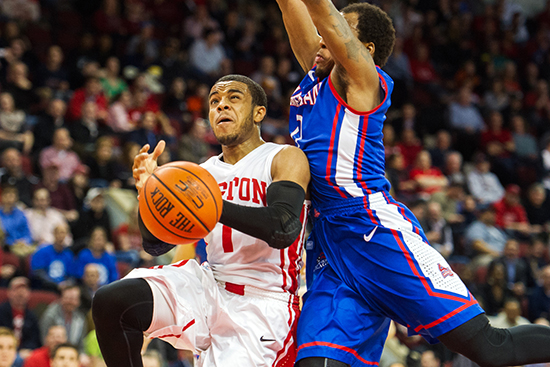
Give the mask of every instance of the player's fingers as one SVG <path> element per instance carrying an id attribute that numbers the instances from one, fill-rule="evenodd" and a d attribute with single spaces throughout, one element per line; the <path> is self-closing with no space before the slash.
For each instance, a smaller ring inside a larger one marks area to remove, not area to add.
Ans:
<path id="1" fill-rule="evenodd" d="M 156 147 L 155 148 L 153 154 L 153 159 L 155 160 L 163 153 L 166 144 L 164 140 L 160 140 Z"/>
<path id="2" fill-rule="evenodd" d="M 144 161 L 150 156 L 148 153 L 141 153 L 137 155 L 136 155 L 134 159 L 133 168 L 137 168 L 141 166 Z"/>
<path id="3" fill-rule="evenodd" d="M 140 150 L 139 153 L 145 153 L 149 151 L 150 147 L 150 145 L 149 144 L 145 144 Z"/>

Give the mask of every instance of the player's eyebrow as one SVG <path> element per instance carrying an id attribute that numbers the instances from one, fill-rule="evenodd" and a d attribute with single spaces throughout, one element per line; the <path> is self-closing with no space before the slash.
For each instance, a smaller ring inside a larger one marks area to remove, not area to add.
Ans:
<path id="1" fill-rule="evenodd" d="M 242 91 L 237 89 L 230 89 L 226 92 L 231 93 L 239 93 L 243 95 L 246 94 Z M 210 98 L 214 95 L 219 93 L 218 91 L 214 91 L 210 93 L 209 98 Z"/>

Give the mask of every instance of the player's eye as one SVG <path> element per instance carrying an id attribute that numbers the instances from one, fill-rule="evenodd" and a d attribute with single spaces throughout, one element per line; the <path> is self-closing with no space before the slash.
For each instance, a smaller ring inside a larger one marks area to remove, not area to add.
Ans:
<path id="1" fill-rule="evenodd" d="M 318 29 L 316 27 L 316 32 L 319 37 L 322 37 L 320 34 Z"/>

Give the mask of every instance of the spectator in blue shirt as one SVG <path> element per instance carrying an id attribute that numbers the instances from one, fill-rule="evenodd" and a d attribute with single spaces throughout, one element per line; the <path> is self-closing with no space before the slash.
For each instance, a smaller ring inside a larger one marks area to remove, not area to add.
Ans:
<path id="1" fill-rule="evenodd" d="M 116 265 L 116 257 L 106 251 L 108 243 L 106 230 L 102 227 L 95 227 L 91 232 L 88 242 L 88 248 L 83 249 L 78 255 L 75 262 L 75 274 L 78 279 L 82 279 L 85 266 L 90 263 L 94 263 L 98 264 L 99 276 L 100 274 L 99 284 L 102 285 L 112 282 L 118 279 L 118 271 Z"/>
<path id="2" fill-rule="evenodd" d="M 42 247 L 33 254 L 31 261 L 31 269 L 32 277 L 37 280 L 41 284 L 42 288 L 48 289 L 57 290 L 66 282 L 70 280 L 74 272 L 74 257 L 72 251 L 65 247 L 64 243 L 69 231 L 67 224 L 59 224 L 54 229 L 54 239 L 53 243 Z"/>
<path id="3" fill-rule="evenodd" d="M 18 190 L 15 186 L 7 185 L 3 187 L 0 200 L 1 204 L 0 213 L 0 219 L 3 230 L 5 234 L 5 244 L 9 246 L 10 251 L 21 257 L 25 257 L 34 251 L 32 237 L 27 219 L 24 214 L 23 211 L 16 207 L 16 203 L 18 202 Z"/>

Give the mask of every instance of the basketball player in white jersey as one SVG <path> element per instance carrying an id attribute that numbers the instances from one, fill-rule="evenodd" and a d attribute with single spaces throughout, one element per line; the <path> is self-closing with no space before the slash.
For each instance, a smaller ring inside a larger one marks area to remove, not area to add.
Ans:
<path id="1" fill-rule="evenodd" d="M 308 162 L 302 151 L 295 147 L 265 143 L 260 137 L 260 124 L 266 113 L 267 98 L 263 89 L 249 78 L 238 75 L 229 75 L 218 80 L 211 90 L 209 100 L 209 117 L 212 129 L 222 147 L 222 154 L 201 164 L 217 179 L 224 201 L 222 217 L 214 229 L 206 238 L 209 263 L 200 265 L 194 260 L 184 260 L 170 265 L 144 269 L 135 269 L 125 278 L 101 288 L 93 299 L 93 316 L 102 353 L 108 367 L 142 366 L 140 353 L 144 334 L 150 338 L 160 338 L 180 349 L 188 349 L 200 353 L 199 366 L 234 367 L 293 366 L 295 358 L 295 329 L 299 312 L 297 291 L 306 218 L 305 194 L 310 178 Z M 138 191 L 157 166 L 156 160 L 165 148 L 161 141 L 152 154 L 148 154 L 149 146 L 144 146 L 134 160 L 134 174 Z M 167 252 L 174 246 L 159 242 L 140 221 L 144 247 L 148 252 L 156 255 Z"/>

